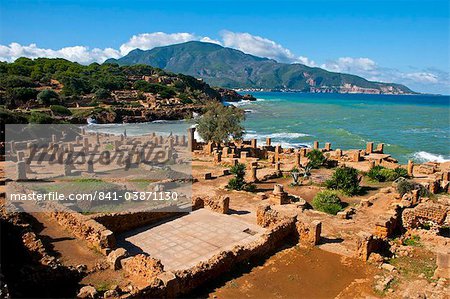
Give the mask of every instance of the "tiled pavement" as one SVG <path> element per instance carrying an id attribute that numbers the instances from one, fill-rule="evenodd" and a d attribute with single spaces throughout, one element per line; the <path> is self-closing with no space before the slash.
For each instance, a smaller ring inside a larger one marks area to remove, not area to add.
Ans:
<path id="1" fill-rule="evenodd" d="M 188 268 L 203 260 L 208 259 L 226 248 L 231 248 L 235 245 L 248 243 L 258 239 L 265 230 L 257 225 L 241 220 L 239 216 L 219 214 L 205 209 L 200 209 L 180 218 L 147 228 L 147 230 L 139 229 L 133 232 L 127 232 L 121 239 L 119 236 L 119 245 L 125 248 L 132 254 L 136 254 L 140 252 L 145 252 L 155 258 L 160 259 L 164 266 L 165 270 L 176 270 Z"/>

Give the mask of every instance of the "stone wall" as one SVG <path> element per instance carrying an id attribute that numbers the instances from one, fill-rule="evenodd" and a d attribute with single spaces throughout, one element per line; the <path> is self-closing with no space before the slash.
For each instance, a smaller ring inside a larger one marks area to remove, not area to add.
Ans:
<path id="1" fill-rule="evenodd" d="M 141 279 L 149 280 L 157 277 L 161 273 L 163 272 L 163 266 L 160 260 L 152 258 L 145 254 L 138 254 L 138 255 L 121 260 L 121 265 L 124 271 L 130 275 Z"/>
<path id="2" fill-rule="evenodd" d="M 147 298 L 156 297 L 173 298 L 190 292 L 196 288 L 218 277 L 224 273 L 228 272 L 234 267 L 243 262 L 247 262 L 251 259 L 265 257 L 270 253 L 275 251 L 282 245 L 286 243 L 286 239 L 290 237 L 295 229 L 294 221 L 283 221 L 266 232 L 257 240 L 244 246 L 238 245 L 229 250 L 225 250 L 207 260 L 196 265 L 188 269 L 172 272 L 163 272 L 153 280 L 148 282 L 148 286 L 133 295 L 134 298 Z"/>
<path id="3" fill-rule="evenodd" d="M 107 229 L 106 227 L 87 216 L 81 214 L 65 208 L 59 207 L 53 211 L 45 212 L 48 216 L 54 219 L 62 226 L 78 238 L 85 240 L 90 245 L 106 255 L 113 249 L 116 247 L 116 241 L 113 232 Z"/>
<path id="4" fill-rule="evenodd" d="M 448 213 L 448 207 L 435 203 L 430 202 L 426 202 L 420 204 L 413 208 L 408 208 L 404 210 L 402 216 L 403 226 L 408 229 L 415 228 L 419 226 L 425 222 L 431 222 L 437 225 L 443 225 Z"/>
<path id="5" fill-rule="evenodd" d="M 182 216 L 185 213 L 169 212 L 122 212 L 116 213 L 95 214 L 89 217 L 92 219 L 103 225 L 110 230 L 115 233 L 119 233 L 127 231 L 144 226 L 153 224 L 163 220 Z"/>

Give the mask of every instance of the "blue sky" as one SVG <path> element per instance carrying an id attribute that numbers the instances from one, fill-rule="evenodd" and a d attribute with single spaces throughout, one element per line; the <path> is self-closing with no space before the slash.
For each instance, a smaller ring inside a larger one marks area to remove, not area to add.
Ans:
<path id="1" fill-rule="evenodd" d="M 324 0 L 306 1 L 205 1 L 95 1 L 28 1 L 2 0 L 0 4 L 0 59 L 10 61 L 20 56 L 59 56 L 84 63 L 120 56 L 135 47 L 146 48 L 194 39 L 213 41 L 257 55 L 266 56 L 285 62 L 300 62 L 337 71 L 355 73 L 369 79 L 404 83 L 418 91 L 450 94 L 448 72 L 450 68 L 449 53 L 450 9 L 448 0 L 380 0 L 328 1 Z"/>

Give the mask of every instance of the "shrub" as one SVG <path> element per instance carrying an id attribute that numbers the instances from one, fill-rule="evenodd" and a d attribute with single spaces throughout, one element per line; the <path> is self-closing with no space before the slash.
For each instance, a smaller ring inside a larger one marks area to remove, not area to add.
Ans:
<path id="1" fill-rule="evenodd" d="M 230 179 L 226 187 L 227 189 L 234 190 L 242 190 L 246 184 L 244 179 L 245 173 L 245 164 L 239 163 L 238 164 L 230 168 L 230 173 L 234 175 L 234 177 Z"/>
<path id="2" fill-rule="evenodd" d="M 29 123 L 42 124 L 49 124 L 53 123 L 53 121 L 52 117 L 47 114 L 39 112 L 33 111 L 30 115 L 28 119 Z"/>
<path id="3" fill-rule="evenodd" d="M 66 107 L 59 105 L 54 105 L 50 106 L 51 111 L 55 114 L 63 116 L 68 116 L 72 115 L 72 112 Z"/>
<path id="4" fill-rule="evenodd" d="M 342 209 L 342 203 L 336 192 L 328 190 L 324 190 L 316 194 L 317 195 L 313 198 L 312 205 L 316 210 L 324 212 L 335 215 Z"/>
<path id="5" fill-rule="evenodd" d="M 367 174 L 368 177 L 372 180 L 380 182 L 390 181 L 394 181 L 400 177 L 406 177 L 408 176 L 407 171 L 406 169 L 399 167 L 395 169 L 389 169 L 379 165 L 376 166 L 372 168 L 371 168 Z"/>
<path id="6" fill-rule="evenodd" d="M 358 172 L 357 170 L 351 167 L 338 167 L 335 171 L 330 179 L 325 182 L 327 188 L 337 190 L 342 190 L 345 194 L 349 195 L 353 195 L 357 194 L 360 190 Z"/>
<path id="7" fill-rule="evenodd" d="M 44 89 L 46 90 L 42 90 L 37 96 L 37 99 L 39 103 L 39 104 L 44 105 L 58 104 L 59 102 L 59 94 L 54 91 L 50 89 Z"/>
<path id="8" fill-rule="evenodd" d="M 95 99 L 99 100 L 103 100 L 107 99 L 111 97 L 111 92 L 110 94 L 109 90 L 102 88 L 100 88 L 95 91 Z"/>
<path id="9" fill-rule="evenodd" d="M 401 180 L 403 181 L 398 182 L 396 188 L 397 192 L 402 196 L 407 193 L 412 191 L 413 190 L 418 190 L 418 195 L 421 197 L 428 197 L 430 194 L 429 190 L 427 190 L 424 186 L 420 184 L 416 184 L 410 181 L 406 180 Z"/>
<path id="10" fill-rule="evenodd" d="M 308 159 L 309 160 L 308 165 L 312 167 L 313 168 L 318 168 L 324 164 L 326 160 L 326 158 L 321 151 L 317 149 L 313 149 L 313 150 L 307 153 L 306 156 Z"/>

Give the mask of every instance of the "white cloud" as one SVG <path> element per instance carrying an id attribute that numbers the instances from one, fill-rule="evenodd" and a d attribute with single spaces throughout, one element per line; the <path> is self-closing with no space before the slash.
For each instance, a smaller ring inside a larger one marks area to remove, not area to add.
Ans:
<path id="1" fill-rule="evenodd" d="M 414 73 L 409 73 L 403 74 L 403 77 L 419 83 L 438 83 L 439 81 L 439 76 L 436 74 L 435 74 L 428 72 L 412 72 Z"/>
<path id="2" fill-rule="evenodd" d="M 27 57 L 32 58 L 43 57 L 54 58 L 59 57 L 85 64 L 96 62 L 102 63 L 109 58 L 119 58 L 127 54 L 132 50 L 138 48 L 145 50 L 151 49 L 155 47 L 181 43 L 194 40 L 213 43 L 237 49 L 249 54 L 273 59 L 280 62 L 289 63 L 300 63 L 310 66 L 317 66 L 314 61 L 304 56 L 298 56 L 274 41 L 263 37 L 250 34 L 227 31 L 222 31 L 220 40 L 185 32 L 175 33 L 154 32 L 134 35 L 117 49 L 109 48 L 100 49 L 96 48 L 91 49 L 85 46 L 74 46 L 55 49 L 39 48 L 36 44 L 22 45 L 14 42 L 8 45 L 0 45 L 0 61 L 13 61 L 20 57 Z M 408 71 L 382 67 L 373 60 L 366 57 L 341 57 L 334 60 L 329 60 L 319 66 L 330 71 L 355 74 L 374 81 L 403 83 L 414 90 L 434 92 L 450 93 L 450 77 L 448 72 L 436 69 L 412 69 Z"/>
<path id="3" fill-rule="evenodd" d="M 352 73 L 363 72 L 372 72 L 376 70 L 377 64 L 372 60 L 368 58 L 359 58 L 345 57 L 341 57 L 336 60 L 327 62 L 321 65 L 321 67 L 330 71 L 339 72 L 348 72 Z"/>
<path id="4" fill-rule="evenodd" d="M 151 33 L 144 33 L 132 36 L 129 41 L 125 43 L 120 46 L 120 54 L 124 55 L 128 54 L 132 50 L 138 48 L 142 50 L 147 50 L 151 49 L 155 47 L 163 46 L 191 41 L 196 40 L 201 40 L 202 38 L 190 33 L 182 32 L 184 33 L 174 33 L 170 34 L 162 32 L 155 32 Z"/>
<path id="5" fill-rule="evenodd" d="M 305 57 L 301 56 L 297 57 L 290 50 L 285 48 L 279 44 L 269 39 L 247 33 L 239 33 L 227 31 L 223 31 L 221 34 L 224 46 L 234 48 L 243 51 L 243 52 L 257 56 L 270 58 L 280 62 L 294 63 L 297 62 L 313 66 L 314 62 Z"/>
<path id="6" fill-rule="evenodd" d="M 121 55 L 117 50 L 110 48 L 101 49 L 97 48 L 90 49 L 84 46 L 79 46 L 65 47 L 57 50 L 40 48 L 35 44 L 31 44 L 27 46 L 24 46 L 17 43 L 12 43 L 8 46 L 0 45 L 0 60 L 5 61 L 13 61 L 20 57 L 36 58 L 40 57 L 57 58 L 64 58 L 68 60 L 86 64 L 94 62 L 102 62 L 109 58 L 119 58 Z"/>

